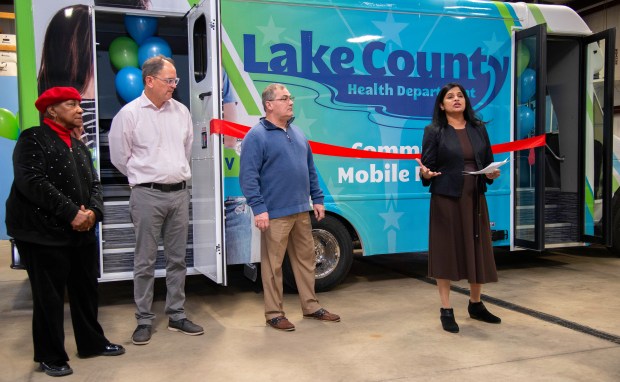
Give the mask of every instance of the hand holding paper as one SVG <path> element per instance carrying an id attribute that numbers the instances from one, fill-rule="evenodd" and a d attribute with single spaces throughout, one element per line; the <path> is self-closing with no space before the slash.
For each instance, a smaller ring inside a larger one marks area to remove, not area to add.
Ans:
<path id="1" fill-rule="evenodd" d="M 482 170 L 474 171 L 463 171 L 463 174 L 473 175 L 486 174 L 490 174 L 492 173 L 508 162 L 508 158 L 507 157 L 504 161 L 498 162 L 493 162 L 483 169 Z"/>

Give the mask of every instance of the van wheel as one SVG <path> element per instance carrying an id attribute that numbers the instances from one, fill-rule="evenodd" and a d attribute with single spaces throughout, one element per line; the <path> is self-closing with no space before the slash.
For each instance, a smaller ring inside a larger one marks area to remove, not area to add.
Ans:
<path id="1" fill-rule="evenodd" d="M 337 219 L 331 216 L 327 215 L 319 223 L 312 217 L 312 233 L 314 241 L 314 248 L 316 265 L 315 272 L 315 290 L 318 292 L 329 290 L 341 283 L 348 274 L 352 264 L 353 258 L 353 250 L 352 239 L 346 227 Z M 296 286 L 294 277 L 288 255 L 286 255 L 283 264 L 283 279 L 285 284 L 296 291 Z"/>

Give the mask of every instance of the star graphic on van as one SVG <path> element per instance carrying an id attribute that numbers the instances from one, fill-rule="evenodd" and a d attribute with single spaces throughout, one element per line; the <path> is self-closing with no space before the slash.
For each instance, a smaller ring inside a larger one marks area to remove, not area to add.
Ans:
<path id="1" fill-rule="evenodd" d="M 326 196 L 332 197 L 335 196 L 340 195 L 341 191 L 344 190 L 344 187 L 339 187 L 334 183 L 332 178 L 330 177 L 327 183 L 327 191 L 328 191 Z"/>
<path id="2" fill-rule="evenodd" d="M 277 27 L 274 22 L 271 16 L 267 25 L 265 26 L 256 26 L 256 28 L 262 32 L 264 37 L 262 44 L 265 45 L 272 42 L 276 42 L 276 43 L 281 41 L 280 35 L 286 28 Z"/>
<path id="3" fill-rule="evenodd" d="M 378 214 L 385 222 L 384 226 L 384 230 L 386 230 L 391 227 L 395 227 L 396 229 L 400 229 L 400 227 L 398 221 L 400 217 L 405 213 L 403 212 L 395 212 L 394 208 L 392 203 L 390 203 L 390 208 L 389 206 L 388 212 Z"/>
<path id="4" fill-rule="evenodd" d="M 404 30 L 409 24 L 407 23 L 401 23 L 395 22 L 392 12 L 389 12 L 384 22 L 380 21 L 373 21 L 373 24 L 381 31 L 381 35 L 388 41 L 392 41 L 398 45 L 398 46 L 402 46 L 400 36 L 400 32 Z"/>
<path id="5" fill-rule="evenodd" d="M 303 127 L 305 133 L 308 138 L 312 137 L 312 130 L 311 126 L 318 120 L 316 119 L 308 118 L 305 114 L 303 110 L 301 110 L 297 113 L 295 113 L 295 119 L 294 123 L 295 125 Z"/>
<path id="6" fill-rule="evenodd" d="M 498 51 L 502 46 L 504 42 L 497 39 L 497 37 L 495 33 L 493 33 L 492 38 L 493 39 L 484 41 L 485 46 L 486 44 L 487 50 L 486 54 L 492 55 Z"/>

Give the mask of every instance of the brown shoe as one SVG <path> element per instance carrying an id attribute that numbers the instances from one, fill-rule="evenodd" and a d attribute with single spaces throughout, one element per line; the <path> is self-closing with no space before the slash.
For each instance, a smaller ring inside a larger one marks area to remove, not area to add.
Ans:
<path id="1" fill-rule="evenodd" d="M 293 331 L 295 330 L 295 326 L 284 316 L 280 316 L 267 320 L 266 319 L 266 324 L 271 327 L 278 330 L 285 331 Z"/>
<path id="2" fill-rule="evenodd" d="M 306 318 L 315 319 L 323 321 L 332 322 L 339 322 L 341 317 L 337 315 L 329 312 L 322 308 L 311 314 L 307 314 L 302 317 Z"/>

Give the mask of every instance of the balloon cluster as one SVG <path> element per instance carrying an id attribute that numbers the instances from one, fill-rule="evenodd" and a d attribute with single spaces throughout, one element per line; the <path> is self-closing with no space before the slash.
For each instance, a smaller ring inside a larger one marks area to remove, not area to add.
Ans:
<path id="1" fill-rule="evenodd" d="M 114 68 L 118 71 L 115 78 L 115 84 L 118 95 L 127 103 L 140 96 L 143 90 L 142 73 L 140 69 L 142 65 L 147 59 L 159 55 L 170 57 L 172 53 L 170 46 L 164 39 L 154 36 L 157 30 L 157 19 L 153 17 L 138 16 L 132 15 L 125 15 L 124 20 L 125 27 L 128 33 L 132 37 L 122 36 L 117 38 L 112 41 L 109 47 L 109 53 L 110 61 Z"/>
<path id="2" fill-rule="evenodd" d="M 18 121 L 17 116 L 10 111 L 4 108 L 0 108 L 0 137 L 6 138 L 10 140 L 17 140 L 19 133 Z"/>
<path id="3" fill-rule="evenodd" d="M 536 92 L 536 72 L 531 68 L 529 68 L 531 54 L 529 49 L 523 42 L 519 42 L 517 49 L 517 73 L 518 89 L 517 87 L 518 100 L 520 104 L 517 109 L 519 129 L 521 131 L 530 131 L 534 129 L 535 125 L 535 112 L 526 104 L 533 100 Z"/>

